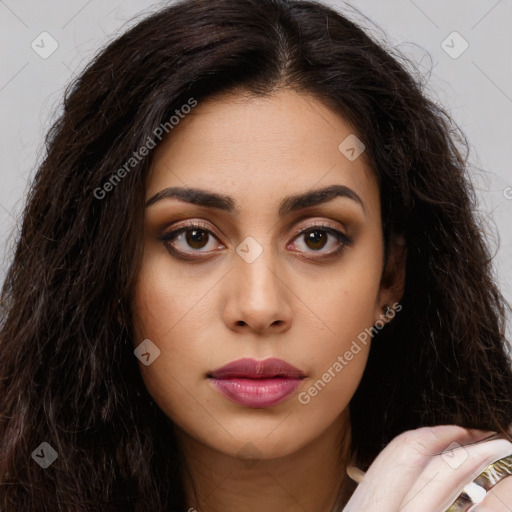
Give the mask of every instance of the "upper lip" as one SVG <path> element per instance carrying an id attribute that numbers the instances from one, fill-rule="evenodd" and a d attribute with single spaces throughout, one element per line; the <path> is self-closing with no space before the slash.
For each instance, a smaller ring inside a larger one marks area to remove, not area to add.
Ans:
<path id="1" fill-rule="evenodd" d="M 243 358 L 231 362 L 211 372 L 208 376 L 218 379 L 239 378 L 260 379 L 277 377 L 294 378 L 301 378 L 305 377 L 305 373 L 283 360 L 275 358 L 270 358 L 260 361 L 250 358 Z"/>

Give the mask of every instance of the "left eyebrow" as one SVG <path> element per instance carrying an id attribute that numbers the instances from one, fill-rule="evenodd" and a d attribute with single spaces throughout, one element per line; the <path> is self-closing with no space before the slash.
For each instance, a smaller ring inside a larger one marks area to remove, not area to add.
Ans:
<path id="1" fill-rule="evenodd" d="M 283 217 L 289 213 L 305 208 L 318 205 L 332 200 L 337 197 L 344 197 L 350 199 L 355 202 L 365 211 L 364 203 L 360 197 L 355 191 L 344 185 L 333 185 L 327 187 L 287 197 L 281 203 L 279 209 L 279 216 Z"/>
<path id="2" fill-rule="evenodd" d="M 231 197 L 213 192 L 196 188 L 176 187 L 169 187 L 158 192 L 145 202 L 146 208 L 165 198 L 176 198 L 186 202 L 206 207 L 215 208 L 231 213 L 239 213 L 234 201 Z M 290 196 L 281 201 L 278 211 L 281 218 L 292 212 L 305 208 L 318 205 L 322 203 L 330 201 L 337 197 L 344 197 L 350 199 L 358 204 L 365 211 L 364 203 L 357 193 L 348 187 L 343 185 L 332 185 L 327 187 Z"/>

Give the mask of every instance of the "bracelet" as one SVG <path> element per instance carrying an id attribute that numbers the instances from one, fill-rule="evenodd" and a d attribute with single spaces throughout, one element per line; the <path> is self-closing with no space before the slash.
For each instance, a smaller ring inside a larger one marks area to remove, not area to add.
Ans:
<path id="1" fill-rule="evenodd" d="M 481 502 L 485 497 L 488 491 L 504 478 L 512 475 L 512 454 L 499 460 L 491 464 L 474 480 L 465 486 L 463 491 L 454 502 L 445 512 L 465 512 L 473 505 Z"/>

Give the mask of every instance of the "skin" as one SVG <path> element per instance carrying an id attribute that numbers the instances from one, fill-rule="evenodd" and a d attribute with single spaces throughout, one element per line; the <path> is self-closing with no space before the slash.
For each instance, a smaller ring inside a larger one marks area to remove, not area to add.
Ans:
<path id="1" fill-rule="evenodd" d="M 345 508 L 343 512 L 358 512 L 362 510 L 371 510 L 375 512 L 444 512 L 452 505 L 467 484 L 475 479 L 493 462 L 512 454 L 512 443 L 501 437 L 486 441 L 495 433 L 476 430 L 469 430 L 453 425 L 441 425 L 433 427 L 425 427 L 405 432 L 394 439 L 376 458 Z M 510 512 L 512 508 L 512 476 L 507 476 L 490 489 L 481 502 L 471 507 L 470 512 Z"/>
<path id="2" fill-rule="evenodd" d="M 161 353 L 149 366 L 139 364 L 146 387 L 158 405 L 173 421 L 191 473 L 184 474 L 189 507 L 204 512 L 255 511 L 268 510 L 330 512 L 344 478 L 346 462 L 344 450 L 351 438 L 347 405 L 356 390 L 364 370 L 370 345 L 359 343 L 360 350 L 306 405 L 298 399 L 351 347 L 357 336 L 383 318 L 382 307 L 399 301 L 403 291 L 404 267 L 400 243 L 392 246 L 390 262 L 385 270 L 378 184 L 363 155 L 351 162 L 337 148 L 354 131 L 349 124 L 315 98 L 284 89 L 267 97 L 252 97 L 239 92 L 202 101 L 156 149 L 146 186 L 146 201 L 169 187 L 192 187 L 231 197 L 236 210 L 230 212 L 169 197 L 154 201 L 145 208 L 144 253 L 133 300 L 135 346 L 149 338 Z M 267 408 L 244 407 L 229 400 L 213 388 L 208 373 L 241 357 L 283 359 L 306 373 L 297 391 L 283 403 Z M 343 185 L 359 196 L 361 203 L 348 197 L 340 197 L 279 216 L 279 205 L 285 198 L 333 185 Z M 304 230 L 319 225 L 337 230 L 351 239 L 339 254 L 334 254 L 341 242 L 323 230 L 318 245 L 308 243 Z M 164 243 L 162 235 L 199 220 L 203 237 L 191 247 L 183 233 Z M 379 485 L 393 461 L 384 454 L 384 464 L 365 480 L 365 486 L 355 499 L 373 482 L 372 492 L 390 492 Z M 251 263 L 237 252 L 248 236 L 254 239 L 250 252 L 263 251 Z M 194 259 L 180 259 L 170 248 L 190 254 Z"/>

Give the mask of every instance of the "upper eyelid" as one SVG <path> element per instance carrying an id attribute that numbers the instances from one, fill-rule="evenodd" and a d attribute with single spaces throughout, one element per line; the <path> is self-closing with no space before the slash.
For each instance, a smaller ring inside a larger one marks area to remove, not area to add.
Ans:
<path id="1" fill-rule="evenodd" d="M 186 223 L 165 231 L 162 236 L 158 237 L 160 240 L 164 240 L 171 235 L 175 235 L 175 236 L 179 233 L 183 232 L 190 229 L 200 229 L 212 234 L 217 238 L 219 238 L 219 235 L 205 223 L 202 221 L 191 221 L 188 223 Z"/>
<path id="2" fill-rule="evenodd" d="M 323 221 L 318 221 L 306 226 L 304 226 L 294 231 L 293 235 L 294 237 L 302 233 L 311 229 L 324 228 L 327 230 L 332 230 L 337 231 L 342 233 L 342 231 L 338 228 L 333 226 L 333 225 L 326 223 Z"/>
<path id="3" fill-rule="evenodd" d="M 165 232 L 160 238 L 166 238 L 170 235 L 176 235 L 181 232 L 191 229 L 201 229 L 212 234 L 217 238 L 221 237 L 217 232 L 201 220 L 202 221 L 191 221 L 187 223 L 179 225 Z M 327 230 L 336 231 L 347 236 L 343 229 L 334 226 L 324 221 L 312 221 L 312 223 L 306 226 L 303 226 L 294 230 L 292 237 L 294 238 L 308 230 L 311 229 L 325 228 Z"/>

